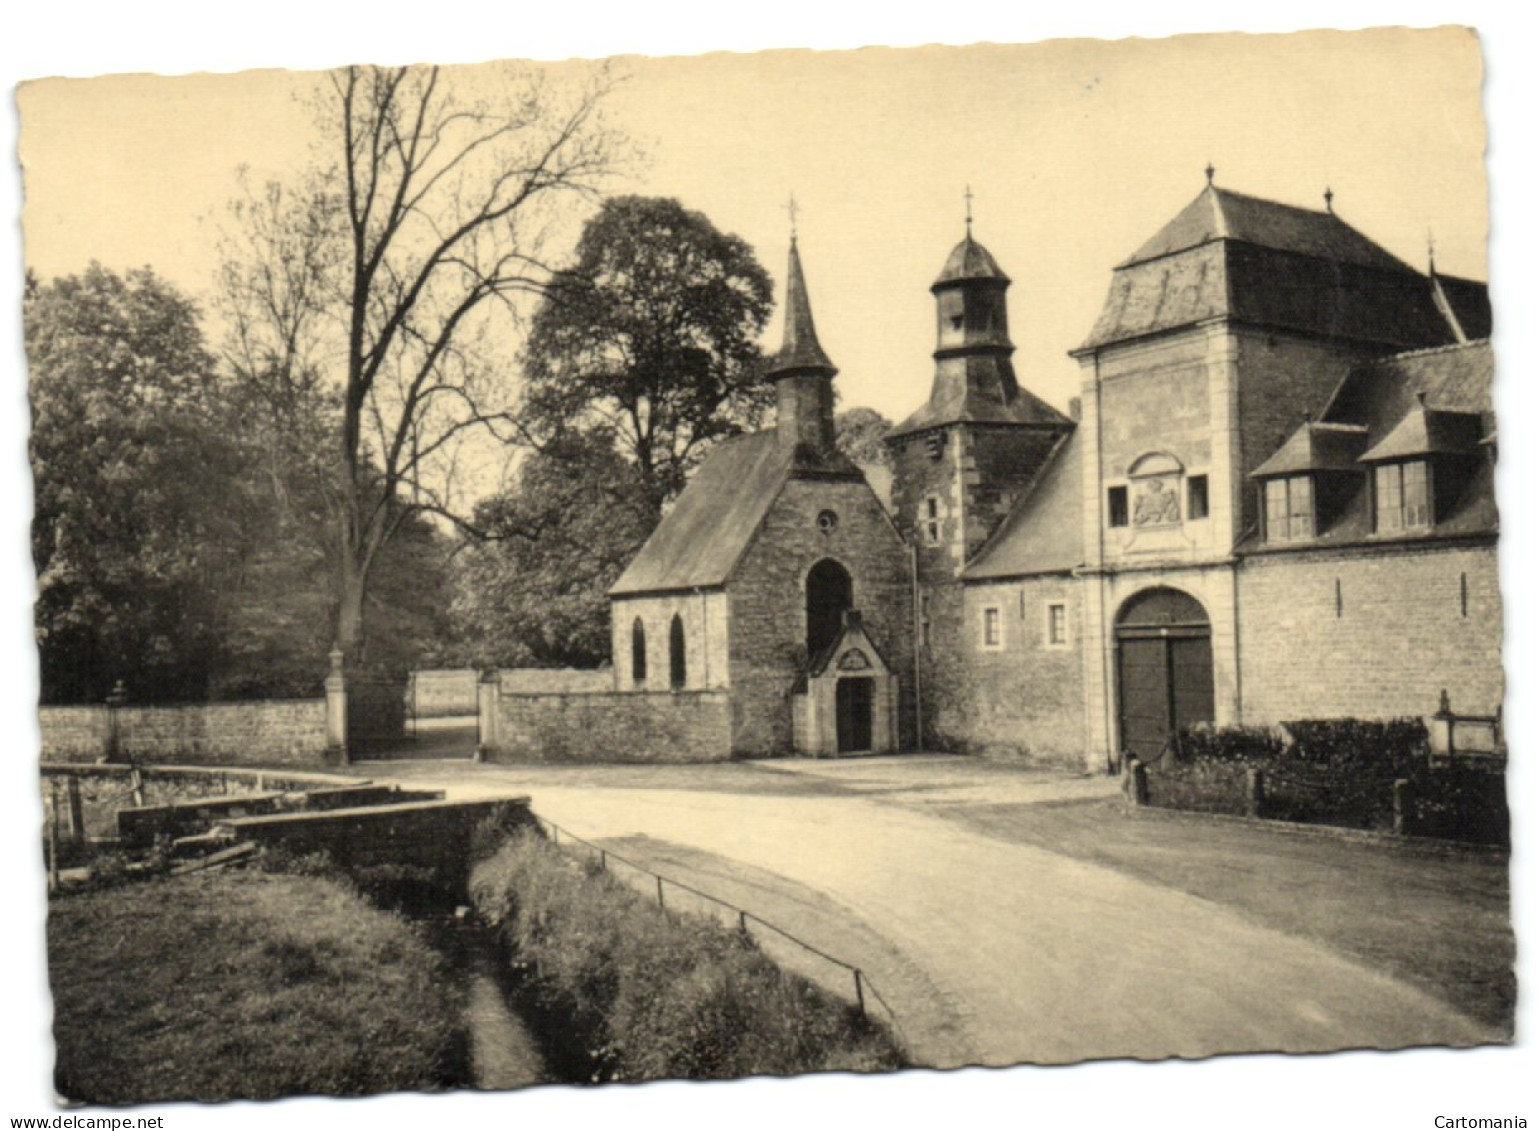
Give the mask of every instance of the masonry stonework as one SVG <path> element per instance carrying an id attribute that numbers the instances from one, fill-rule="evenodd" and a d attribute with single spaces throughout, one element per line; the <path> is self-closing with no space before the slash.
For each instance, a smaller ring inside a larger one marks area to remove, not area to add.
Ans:
<path id="1" fill-rule="evenodd" d="M 491 761 L 663 763 L 724 761 L 731 755 L 731 701 L 723 691 L 502 695 L 500 701 L 496 743 L 486 751 Z"/>
<path id="2" fill-rule="evenodd" d="M 832 482 L 814 479 L 790 479 L 772 505 L 728 587 L 731 617 L 729 682 L 733 693 L 733 752 L 740 757 L 788 753 L 793 749 L 791 691 L 807 661 L 806 578 L 813 566 L 823 559 L 834 559 L 850 574 L 853 584 L 853 607 L 861 613 L 865 629 L 901 684 L 899 714 L 902 746 L 913 743 L 909 680 L 903 678 L 911 669 L 911 585 L 906 550 L 879 500 L 863 481 Z M 838 519 L 829 531 L 817 519 L 826 510 Z"/>
<path id="3" fill-rule="evenodd" d="M 1495 714 L 1504 694 L 1501 663 L 1502 613 L 1495 556 L 1489 547 L 1384 547 L 1379 553 L 1258 555 L 1246 560 L 1239 577 L 1245 625 L 1241 659 L 1245 689 L 1245 723 L 1268 724 L 1299 718 L 1346 716 L 1382 718 L 1432 715 L 1445 688 L 1459 713 Z"/>

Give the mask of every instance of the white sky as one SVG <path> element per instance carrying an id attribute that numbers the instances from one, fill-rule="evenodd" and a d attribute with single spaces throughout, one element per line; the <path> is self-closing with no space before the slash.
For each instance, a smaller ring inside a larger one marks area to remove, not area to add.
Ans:
<path id="1" fill-rule="evenodd" d="M 1065 41 L 1031 46 L 731 54 L 669 59 L 625 58 L 608 112 L 646 154 L 612 190 L 676 196 L 750 242 L 782 283 L 790 191 L 801 206 L 801 244 L 822 342 L 843 372 L 838 383 L 846 405 L 869 404 L 897 420 L 927 395 L 933 345 L 932 279 L 963 230 L 963 187 L 975 192 L 976 233 L 1013 278 L 1012 327 L 1021 381 L 1061 406 L 1075 392 L 1079 374 L 1066 353 L 1088 335 L 1113 267 L 1198 193 L 1209 159 L 1225 187 L 1317 208 L 1331 185 L 1339 213 L 1411 263 L 1424 265 L 1428 230 L 1436 232 L 1441 270 L 1485 277 L 1486 206 L 1477 42 L 1468 32 L 1448 29 L 1297 36 L 1205 36 L 1166 41 Z M 206 291 L 217 263 L 215 237 L 241 165 L 258 181 L 289 176 L 308 156 L 311 124 L 293 96 L 314 78 L 267 71 L 233 76 L 135 77 L 35 84 L 21 92 L 27 262 L 45 277 L 81 270 L 93 257 L 118 270 L 147 263 L 195 295 Z M 453 77 L 473 87 L 485 73 L 470 66 Z"/>
<path id="2" fill-rule="evenodd" d="M 844 398 L 900 417 L 927 393 L 932 320 L 927 286 L 961 231 L 961 187 L 976 191 L 977 233 L 1016 281 L 1010 306 L 1021 380 L 1060 405 L 1072 391 L 1073 369 L 1062 353 L 1086 335 L 1115 264 L 1195 194 L 1208 159 L 1226 187 L 1311 206 L 1329 183 L 1341 214 L 1403 258 L 1421 264 L 1427 226 L 1435 229 L 1443 269 L 1482 276 L 1483 181 L 1462 90 L 1409 48 L 1369 61 L 1344 40 L 1301 57 L 1287 47 L 1223 65 L 1214 51 L 1116 49 L 944 55 L 918 69 L 889 67 L 885 53 L 818 60 L 794 57 L 637 66 L 627 111 L 655 140 L 653 165 L 630 190 L 674 194 L 750 240 L 778 280 L 784 271 L 786 193 L 802 203 L 802 247 L 822 340 L 842 370 Z M 183 1 L 32 3 L 10 15 L 0 54 L 8 81 L 47 75 L 327 66 L 355 60 L 471 62 L 490 57 L 565 58 L 810 46 L 908 45 L 1337 26 L 1479 24 L 1486 38 L 1498 355 L 1511 726 L 1517 803 L 1531 816 L 1535 775 L 1522 767 L 1536 730 L 1524 700 L 1537 606 L 1522 582 L 1536 552 L 1520 489 L 1538 474 L 1524 441 L 1534 408 L 1527 262 L 1532 254 L 1534 43 L 1526 10 L 1492 0 L 1329 3 L 1307 0 L 1257 9 L 1213 2 L 1034 6 L 990 3 L 860 6 L 785 0 L 769 5 L 376 3 L 328 7 L 304 0 L 232 8 Z M 767 1082 L 384 1100 L 148 1109 L 174 1131 L 206 1126 L 329 1126 L 339 1118 L 404 1127 L 454 1120 L 561 1127 L 947 1126 L 955 1124 L 1178 1128 L 1430 1128 L 1438 1114 L 1538 1116 L 1530 1080 L 1538 1067 L 1531 1043 L 1513 1050 L 1240 1058 L 1201 1063 Z M 258 144 L 250 117 L 284 113 L 271 100 L 224 105 L 214 134 L 190 107 L 150 116 L 162 130 L 150 146 L 138 115 L 157 97 L 150 82 L 71 121 L 81 152 L 52 186 L 30 185 L 38 211 L 26 255 L 45 274 L 79 270 L 92 255 L 117 268 L 147 261 L 191 291 L 203 287 L 211 264 L 206 231 L 190 221 L 221 206 L 237 161 L 280 168 L 293 157 L 292 136 Z M 51 1104 L 34 750 L 35 661 L 31 650 L 23 366 L 19 342 L 20 232 L 0 225 L 0 333 L 6 337 L 0 439 L 5 530 L 0 616 L 7 716 L 22 735 L 8 763 L 7 988 L 13 1011 L 0 1031 L 0 1115 L 54 1115 Z M 1519 816 L 1515 888 L 1524 956 L 1533 950 L 1532 840 Z M 14 166 L 0 180 L 10 215 L 19 211 L 20 181 Z M 141 143 L 132 162 L 113 143 L 131 133 Z M 0 142 L 15 146 L 15 116 L 2 115 Z M 1538 1016 L 1524 1004 L 1518 1033 L 1532 1034 Z"/>

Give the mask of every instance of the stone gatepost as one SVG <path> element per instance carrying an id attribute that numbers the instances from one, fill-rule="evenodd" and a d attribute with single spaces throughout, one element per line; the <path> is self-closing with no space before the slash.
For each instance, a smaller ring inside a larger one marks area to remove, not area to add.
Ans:
<path id="1" fill-rule="evenodd" d="M 477 687 L 478 719 L 478 740 L 475 753 L 475 761 L 485 761 L 488 752 L 493 752 L 500 746 L 500 671 L 495 668 L 487 668 L 481 673 Z"/>
<path id="2" fill-rule="evenodd" d="M 107 730 L 105 750 L 101 760 L 105 764 L 116 764 L 122 760 L 121 710 L 127 701 L 127 693 L 124 683 L 121 679 L 116 681 L 105 701 L 107 716 Z"/>
<path id="3" fill-rule="evenodd" d="M 329 652 L 330 669 L 324 681 L 326 709 L 325 714 L 326 744 L 328 760 L 343 765 L 348 764 L 346 740 L 346 718 L 347 704 L 346 683 L 343 668 L 343 653 L 338 647 Z"/>

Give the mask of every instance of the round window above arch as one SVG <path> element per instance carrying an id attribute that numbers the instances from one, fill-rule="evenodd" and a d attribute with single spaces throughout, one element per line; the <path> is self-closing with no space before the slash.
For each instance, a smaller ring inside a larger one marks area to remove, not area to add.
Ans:
<path id="1" fill-rule="evenodd" d="M 832 510 L 824 509 L 817 515 L 816 522 L 818 529 L 824 534 L 831 534 L 838 528 L 840 520 L 838 514 Z"/>

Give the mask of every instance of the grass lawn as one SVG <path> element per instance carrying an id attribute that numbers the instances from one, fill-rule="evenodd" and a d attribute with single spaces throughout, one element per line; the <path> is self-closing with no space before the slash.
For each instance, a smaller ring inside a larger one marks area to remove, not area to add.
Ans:
<path id="1" fill-rule="evenodd" d="M 266 1098 L 297 1094 L 362 1094 L 457 1085 L 462 1052 L 451 985 L 440 959 L 403 920 L 374 909 L 353 891 L 328 879 L 250 871 L 213 872 L 150 881 L 52 900 L 48 924 L 49 967 L 54 999 L 57 1091 L 70 1099 L 99 1103 Z"/>
<path id="2" fill-rule="evenodd" d="M 1255 922 L 1320 943 L 1413 984 L 1487 1023 L 1512 1031 L 1516 996 L 1515 941 L 1510 915 L 1508 864 L 1504 858 L 1467 853 L 1434 854 L 1415 847 L 1293 834 L 1259 825 L 1231 823 L 1181 815 L 1126 817 L 1116 801 L 1077 804 L 957 806 L 936 811 L 983 834 L 1038 847 L 1108 867 L 1233 908 Z"/>

